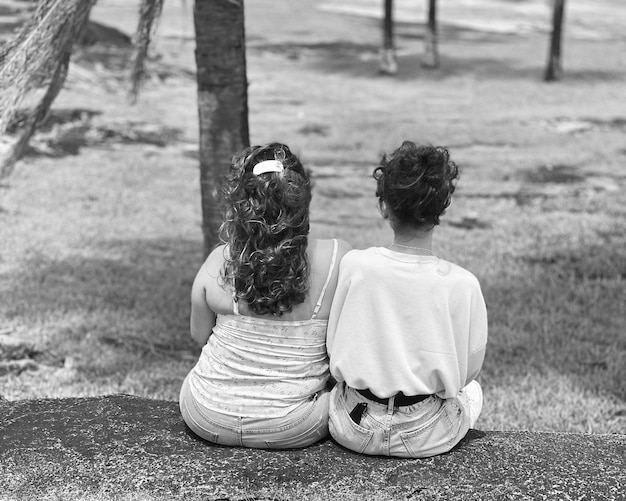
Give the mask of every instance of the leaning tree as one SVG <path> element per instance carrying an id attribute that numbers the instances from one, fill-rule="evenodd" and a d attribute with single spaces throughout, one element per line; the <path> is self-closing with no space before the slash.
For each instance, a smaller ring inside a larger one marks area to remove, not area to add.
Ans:
<path id="1" fill-rule="evenodd" d="M 30 139 L 38 127 L 45 119 L 52 103 L 62 88 L 67 74 L 73 45 L 86 24 L 95 0 L 40 0 L 32 16 L 23 26 L 14 39 L 0 47 L 0 135 L 4 134 L 11 123 L 24 99 L 28 96 L 33 103 L 25 117 L 15 140 L 10 142 L 3 138 L 0 162 L 0 179 L 11 174 L 17 160 L 22 157 Z"/>
<path id="2" fill-rule="evenodd" d="M 200 137 L 199 144 L 201 199 L 205 255 L 218 243 L 218 233 L 222 211 L 217 187 L 230 162 L 231 154 L 249 144 L 243 0 L 195 0 L 194 21 L 196 42 L 197 94 Z M 8 176 L 19 158 L 23 155 L 29 140 L 45 119 L 55 98 L 62 88 L 66 77 L 73 46 L 86 26 L 90 11 L 97 0 L 39 0 L 33 15 L 23 26 L 15 38 L 0 48 L 0 136 L 4 135 L 24 100 L 28 97 L 36 101 L 30 108 L 14 141 L 1 141 L 0 178 Z M 134 38 L 135 50 L 131 65 L 131 97 L 135 99 L 145 72 L 145 61 L 165 0 L 141 0 L 138 27 Z"/>

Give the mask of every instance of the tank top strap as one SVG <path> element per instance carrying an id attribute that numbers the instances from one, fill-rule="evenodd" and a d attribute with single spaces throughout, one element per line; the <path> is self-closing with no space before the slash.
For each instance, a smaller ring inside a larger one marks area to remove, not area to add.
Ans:
<path id="1" fill-rule="evenodd" d="M 330 265 L 327 277 L 322 289 L 319 297 L 314 309 L 311 319 L 315 319 L 321 307 L 326 290 L 331 280 L 334 269 L 336 263 L 336 259 L 338 250 L 338 243 L 337 239 L 333 239 L 333 251 Z"/>
<path id="2" fill-rule="evenodd" d="M 237 299 L 237 298 L 233 293 L 233 314 L 236 316 L 240 315 L 239 314 L 239 307 Z"/>

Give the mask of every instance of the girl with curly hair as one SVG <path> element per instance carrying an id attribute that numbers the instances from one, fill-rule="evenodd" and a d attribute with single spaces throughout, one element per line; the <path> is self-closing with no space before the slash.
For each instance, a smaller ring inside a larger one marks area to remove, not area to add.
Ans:
<path id="1" fill-rule="evenodd" d="M 198 273 L 192 287 L 191 336 L 203 346 L 199 360 L 184 381 L 180 396 L 181 413 L 189 428 L 202 438 L 218 444 L 258 448 L 302 448 L 328 435 L 328 359 L 325 345 L 327 321 L 337 281 L 338 262 L 349 248 L 345 241 L 309 239 L 309 207 L 311 199 L 311 185 L 309 175 L 298 158 L 285 144 L 272 143 L 264 146 L 252 146 L 235 156 L 223 187 L 226 214 L 220 232 L 224 244 L 213 250 Z"/>
<path id="2" fill-rule="evenodd" d="M 445 148 L 417 145 L 406 140 L 392 155 L 385 155 L 374 172 L 380 209 L 392 228 L 395 239 L 387 246 L 347 252 L 341 263 L 339 282 L 330 314 L 327 342 L 331 373 L 338 382 L 331 393 L 329 431 L 338 443 L 359 453 L 403 457 L 427 457 L 447 452 L 455 446 L 475 424 L 482 407 L 482 390 L 476 379 L 484 360 L 487 338 L 487 313 L 478 280 L 468 271 L 435 255 L 432 250 L 433 231 L 445 209 L 449 206 L 459 171 Z"/>

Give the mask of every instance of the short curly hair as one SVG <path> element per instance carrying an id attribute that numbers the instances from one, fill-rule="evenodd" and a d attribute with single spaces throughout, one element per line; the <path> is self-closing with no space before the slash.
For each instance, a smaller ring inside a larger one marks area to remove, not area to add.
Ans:
<path id="1" fill-rule="evenodd" d="M 440 223 L 440 217 L 450 204 L 459 176 L 458 166 L 450 159 L 448 150 L 444 147 L 426 146 L 419 146 L 410 141 L 404 141 L 401 146 L 389 155 L 384 155 L 372 175 L 377 182 L 376 194 L 382 207 L 383 203 L 400 224 L 416 228 L 432 228 Z"/>
<path id="2" fill-rule="evenodd" d="M 269 314 L 278 316 L 291 311 L 294 305 L 303 302 L 309 289 L 309 264 L 307 258 L 311 188 L 310 176 L 298 158 L 285 144 L 272 143 L 261 146 L 252 146 L 235 155 L 222 189 L 226 210 L 224 221 L 220 229 L 221 240 L 230 246 L 222 276 L 225 281 L 233 287 L 236 299 L 245 301 L 251 311 L 258 315 Z M 253 174 L 253 167 L 264 160 L 279 160 L 285 169 L 281 172 L 269 172 L 258 175 Z"/>

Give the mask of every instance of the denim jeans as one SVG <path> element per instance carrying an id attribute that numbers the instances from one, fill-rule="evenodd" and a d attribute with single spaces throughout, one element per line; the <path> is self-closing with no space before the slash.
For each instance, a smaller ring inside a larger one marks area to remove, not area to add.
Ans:
<path id="1" fill-rule="evenodd" d="M 338 383 L 332 391 L 331 396 L 329 416 L 329 427 L 331 436 L 341 445 L 358 453 L 409 458 L 424 458 L 444 453 L 452 449 L 466 434 L 469 429 L 474 426 L 482 408 L 482 390 L 478 382 L 473 381 L 459 392 L 456 398 L 442 399 L 434 395 L 414 405 L 395 407 L 391 398 L 387 405 L 371 401 L 344 383 Z M 365 410 L 360 417 L 356 416 L 357 423 L 349 414 L 360 404 L 366 404 Z"/>
<path id="2" fill-rule="evenodd" d="M 255 448 L 265 448 L 288 449 L 308 446 L 328 436 L 328 409 L 330 393 L 325 390 L 317 393 L 285 417 L 275 418 L 251 418 L 230 416 L 207 408 L 197 403 L 190 392 L 188 380 L 186 378 L 181 389 L 179 404 L 182 416 L 186 424 L 195 434 L 208 441 L 222 445 Z"/>

